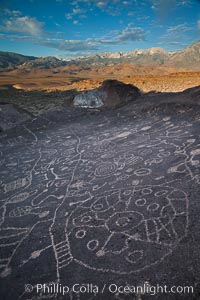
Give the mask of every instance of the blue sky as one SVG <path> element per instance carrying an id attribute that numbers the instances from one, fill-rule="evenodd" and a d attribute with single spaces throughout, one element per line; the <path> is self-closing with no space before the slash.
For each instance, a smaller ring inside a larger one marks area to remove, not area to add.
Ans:
<path id="1" fill-rule="evenodd" d="M 0 50 L 20 53 L 25 55 L 44 56 L 53 55 L 59 57 L 71 57 L 111 51 L 130 51 L 137 48 L 146 49 L 152 47 L 162 47 L 168 50 L 172 50 L 181 49 L 199 40 L 200 40 L 200 0 L 99 0 L 8 0 L 0 0 Z"/>

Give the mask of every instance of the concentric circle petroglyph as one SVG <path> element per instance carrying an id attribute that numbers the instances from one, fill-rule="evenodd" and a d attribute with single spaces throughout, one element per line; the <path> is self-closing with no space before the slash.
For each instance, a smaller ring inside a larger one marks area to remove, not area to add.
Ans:
<path id="1" fill-rule="evenodd" d="M 106 177 L 112 175 L 116 171 L 117 167 L 114 163 L 113 163 L 107 162 L 109 163 L 103 163 L 98 166 L 95 171 L 95 176 L 100 177 Z"/>

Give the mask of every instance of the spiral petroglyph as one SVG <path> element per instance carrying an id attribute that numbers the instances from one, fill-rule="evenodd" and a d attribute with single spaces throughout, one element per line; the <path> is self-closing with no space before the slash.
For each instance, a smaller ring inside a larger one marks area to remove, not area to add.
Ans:
<path id="1" fill-rule="evenodd" d="M 95 171 L 95 176 L 100 177 L 106 177 L 112 175 L 116 171 L 117 167 L 115 164 L 111 163 L 107 162 L 109 163 L 103 163 L 98 166 Z"/>

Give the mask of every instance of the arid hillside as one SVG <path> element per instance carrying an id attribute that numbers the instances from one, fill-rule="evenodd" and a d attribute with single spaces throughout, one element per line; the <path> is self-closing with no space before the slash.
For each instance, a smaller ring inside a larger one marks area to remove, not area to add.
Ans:
<path id="1" fill-rule="evenodd" d="M 4 89 L 8 87 L 13 87 L 17 89 L 30 90 L 44 90 L 51 91 L 62 90 L 60 91 L 75 89 L 78 91 L 96 88 L 106 79 L 115 79 L 136 85 L 139 89 L 145 92 L 153 91 L 164 92 L 171 92 L 182 91 L 188 88 L 200 85 L 200 72 L 189 71 L 183 68 L 160 66 L 143 66 L 131 63 L 121 63 L 116 65 L 104 66 L 86 66 L 73 64 L 62 67 L 47 69 L 34 67 L 32 68 L 20 68 L 7 72 L 1 73 L 0 80 L 0 88 Z"/>

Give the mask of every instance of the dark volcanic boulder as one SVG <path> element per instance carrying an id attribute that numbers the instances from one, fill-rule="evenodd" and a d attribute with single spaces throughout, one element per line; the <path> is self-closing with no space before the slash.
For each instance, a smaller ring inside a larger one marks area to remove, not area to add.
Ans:
<path id="1" fill-rule="evenodd" d="M 138 88 L 133 85 L 129 84 L 125 84 L 116 80 L 107 80 L 105 81 L 104 81 L 101 87 L 97 89 L 82 92 L 75 96 L 73 103 L 75 107 L 76 106 L 88 108 L 116 108 L 136 99 L 140 94 L 140 92 Z"/>

